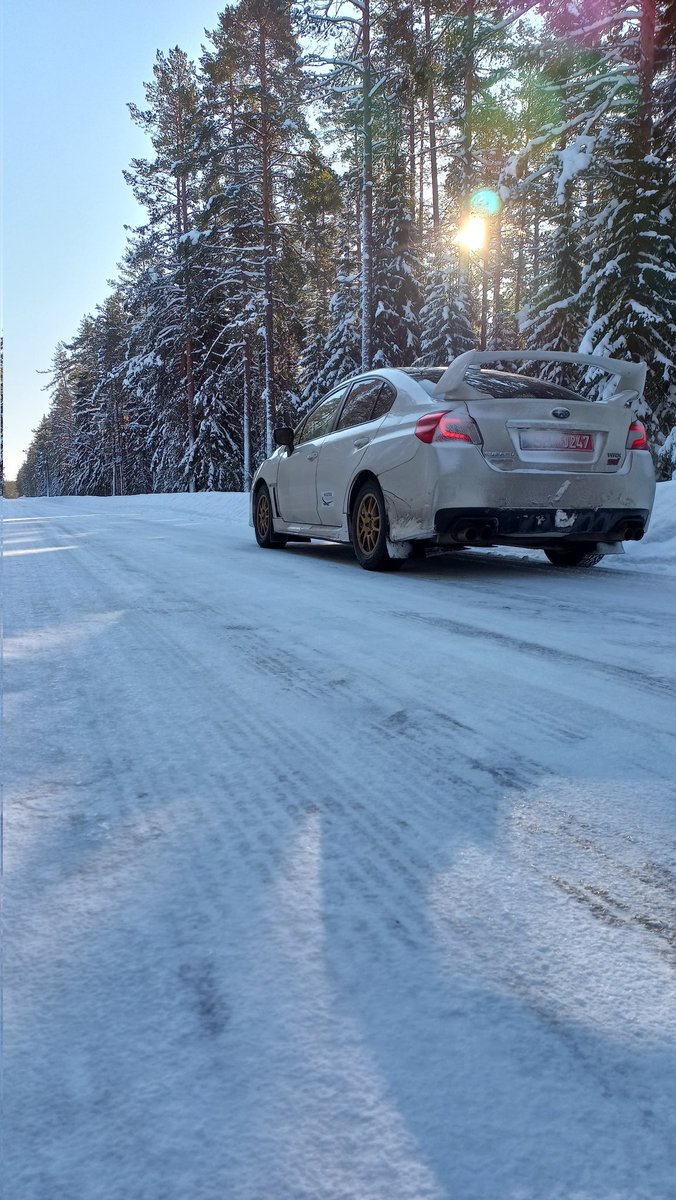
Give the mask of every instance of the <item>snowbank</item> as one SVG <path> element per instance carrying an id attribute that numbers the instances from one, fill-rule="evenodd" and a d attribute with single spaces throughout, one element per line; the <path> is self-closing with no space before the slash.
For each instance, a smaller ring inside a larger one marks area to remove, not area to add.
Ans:
<path id="1" fill-rule="evenodd" d="M 605 563 L 622 567 L 629 566 L 633 569 L 642 564 L 650 565 L 652 569 L 676 571 L 676 480 L 657 484 L 655 503 L 648 531 L 641 542 L 625 543 L 625 556 L 605 559 Z"/>

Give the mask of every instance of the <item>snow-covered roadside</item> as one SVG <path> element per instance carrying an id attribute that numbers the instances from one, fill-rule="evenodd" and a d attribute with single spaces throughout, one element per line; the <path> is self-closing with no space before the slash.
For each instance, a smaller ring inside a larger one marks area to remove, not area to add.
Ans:
<path id="1" fill-rule="evenodd" d="M 172 524 L 182 516 L 188 523 L 199 517 L 212 517 L 238 524 L 247 524 L 249 517 L 249 497 L 247 493 L 177 493 L 172 494 L 119 497 L 114 499 L 115 512 L 128 515 L 131 520 L 156 514 L 161 521 L 163 514 L 170 514 Z M 650 526 L 642 541 L 625 543 L 625 555 L 607 556 L 603 565 L 619 569 L 635 569 L 643 565 L 659 571 L 676 572 L 676 480 L 658 484 Z M 93 511 L 106 511 L 111 506 L 111 498 L 86 497 L 78 501 L 84 511 L 87 506 Z M 485 554 L 516 555 L 521 558 L 532 558 L 542 562 L 541 551 L 511 550 L 505 547 L 479 553 Z M 70 502 L 66 497 L 48 501 L 53 511 L 58 512 L 59 505 L 68 506 Z M 17 501 L 4 502 L 5 519 L 10 518 Z M 39 501 L 30 501 L 31 505 L 41 505 Z"/>
<path id="2" fill-rule="evenodd" d="M 676 571 L 676 480 L 658 483 L 656 491 L 655 502 L 649 528 L 642 541 L 627 543 L 625 547 L 626 555 L 609 558 L 605 561 L 621 567 L 626 564 L 633 568 L 643 565 L 650 566 L 651 570 L 656 568 L 665 571 Z"/>

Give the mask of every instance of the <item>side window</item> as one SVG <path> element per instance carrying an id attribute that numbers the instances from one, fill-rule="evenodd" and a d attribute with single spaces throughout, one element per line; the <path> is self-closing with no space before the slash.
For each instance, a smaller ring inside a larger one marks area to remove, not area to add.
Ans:
<path id="1" fill-rule="evenodd" d="M 373 417 L 374 402 L 378 399 L 382 386 L 382 380 L 372 379 L 353 384 L 337 425 L 337 430 L 347 429 L 371 421 Z"/>
<path id="2" fill-rule="evenodd" d="M 304 428 L 308 419 L 307 413 L 301 420 L 294 430 L 294 444 L 297 445 L 301 443 L 303 439 Z"/>
<path id="3" fill-rule="evenodd" d="M 390 384 L 384 383 L 376 400 L 373 410 L 372 419 L 382 418 L 391 408 L 396 398 L 396 391 Z"/>
<path id="4" fill-rule="evenodd" d="M 333 392 L 319 403 L 310 414 L 302 427 L 298 441 L 299 444 L 322 437 L 329 432 L 335 416 L 347 393 L 349 387 L 345 386 L 337 391 Z"/>

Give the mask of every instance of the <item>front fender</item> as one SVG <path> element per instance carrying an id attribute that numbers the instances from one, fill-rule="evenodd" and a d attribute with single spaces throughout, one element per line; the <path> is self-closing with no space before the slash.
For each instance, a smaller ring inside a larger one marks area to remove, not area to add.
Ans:
<path id="1" fill-rule="evenodd" d="M 259 481 L 263 480 L 271 491 L 276 487 L 279 469 L 279 464 L 281 455 L 281 451 L 277 449 L 270 458 L 265 460 L 258 468 L 253 477 L 250 491 L 249 514 L 249 525 L 253 527 L 253 498 L 256 487 Z"/>

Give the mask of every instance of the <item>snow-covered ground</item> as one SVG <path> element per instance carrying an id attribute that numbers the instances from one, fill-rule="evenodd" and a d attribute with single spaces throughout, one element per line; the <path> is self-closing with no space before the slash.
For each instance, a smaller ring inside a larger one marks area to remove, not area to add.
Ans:
<path id="1" fill-rule="evenodd" d="M 243 497 L 216 495 L 4 502 L 5 964 L 4 1154 L 6 1200 L 672 1200 L 676 1192 L 676 484 L 661 484 L 647 540 L 591 571 L 557 572 L 540 556 L 472 552 L 409 565 L 397 576 L 368 575 L 344 549 L 320 544 L 264 553 L 255 545 Z"/>

